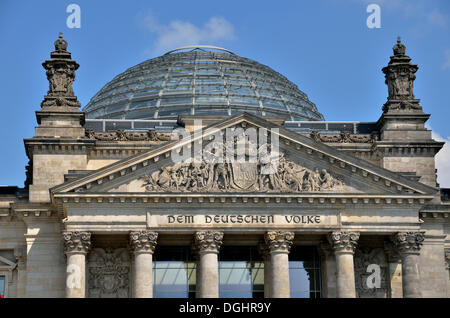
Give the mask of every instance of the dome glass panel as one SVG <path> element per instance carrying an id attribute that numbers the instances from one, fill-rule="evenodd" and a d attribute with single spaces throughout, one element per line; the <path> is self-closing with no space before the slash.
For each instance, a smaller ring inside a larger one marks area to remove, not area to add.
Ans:
<path id="1" fill-rule="evenodd" d="M 108 83 L 93 97 L 84 109 L 87 118 L 92 119 L 110 118 L 115 119 L 176 119 L 178 115 L 233 115 L 244 111 L 260 116 L 286 116 L 288 120 L 325 120 L 317 108 L 299 88 L 282 75 L 268 67 L 252 60 L 238 56 L 228 50 L 212 47 L 199 46 L 171 51 L 162 56 L 148 60 L 128 69 Z"/>

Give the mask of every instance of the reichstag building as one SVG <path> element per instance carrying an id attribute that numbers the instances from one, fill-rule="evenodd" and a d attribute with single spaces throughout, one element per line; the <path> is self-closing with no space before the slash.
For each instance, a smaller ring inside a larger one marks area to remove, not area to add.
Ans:
<path id="1" fill-rule="evenodd" d="M 433 140 L 425 124 L 430 116 L 413 93 L 413 85 L 418 68 L 407 54 L 405 46 L 399 38 L 378 77 L 387 84 L 387 98 L 373 122 L 327 121 L 307 95 L 285 77 L 271 68 L 222 48 L 207 46 L 183 47 L 131 67 L 111 80 L 82 108 L 72 87 L 79 64 L 73 60 L 61 33 L 48 60 L 42 63 L 50 87 L 36 113 L 35 135 L 23 140 L 28 162 L 24 187 L 0 186 L 0 294 L 4 297 L 130 298 L 135 297 L 213 298 L 217 297 L 272 298 L 355 298 L 450 297 L 449 268 L 450 246 L 449 228 L 450 192 L 437 185 L 435 156 L 445 143 Z"/>

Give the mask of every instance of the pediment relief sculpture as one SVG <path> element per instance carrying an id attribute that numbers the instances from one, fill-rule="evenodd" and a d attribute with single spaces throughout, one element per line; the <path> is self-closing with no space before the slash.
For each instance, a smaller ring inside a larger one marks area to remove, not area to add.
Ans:
<path id="1" fill-rule="evenodd" d="M 199 162 L 189 161 L 162 168 L 152 173 L 142 176 L 143 186 L 147 192 L 284 192 L 288 193 L 309 192 L 342 192 L 350 190 L 339 177 L 332 175 L 327 169 L 309 169 L 287 159 L 281 153 L 278 161 L 273 159 L 274 154 L 260 158 L 256 163 L 244 162 Z"/>

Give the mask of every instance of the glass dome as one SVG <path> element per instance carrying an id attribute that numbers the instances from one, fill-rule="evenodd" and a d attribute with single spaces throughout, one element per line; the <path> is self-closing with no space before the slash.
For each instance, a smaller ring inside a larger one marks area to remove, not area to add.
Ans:
<path id="1" fill-rule="evenodd" d="M 87 119 L 175 119 L 179 115 L 232 115 L 246 111 L 260 116 L 286 116 L 288 120 L 325 120 L 316 107 L 298 87 L 282 75 L 268 67 L 252 60 L 238 56 L 225 49 L 208 46 L 196 46 L 177 49 L 156 58 L 147 60 L 121 73 L 103 87 L 90 101 L 84 109 Z"/>

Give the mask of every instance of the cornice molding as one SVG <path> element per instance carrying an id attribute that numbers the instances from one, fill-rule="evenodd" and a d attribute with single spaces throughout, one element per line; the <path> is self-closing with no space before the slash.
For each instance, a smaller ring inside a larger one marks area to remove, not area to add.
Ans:
<path id="1" fill-rule="evenodd" d="M 270 129 L 272 127 L 279 129 L 280 145 L 282 144 L 287 147 L 292 147 L 293 152 L 304 149 L 311 156 L 324 160 L 328 160 L 331 165 L 335 165 L 341 169 L 347 169 L 349 172 L 359 174 L 364 177 L 370 178 L 377 182 L 384 182 L 384 187 L 390 191 L 402 193 L 408 189 L 423 194 L 431 194 L 438 190 L 428 186 L 408 179 L 394 172 L 384 169 L 335 149 L 322 143 L 317 143 L 312 139 L 290 131 L 265 120 L 245 113 L 234 117 L 223 122 L 215 124 L 207 128 L 202 135 L 192 133 L 190 140 L 184 140 L 168 142 L 155 148 L 118 161 L 76 180 L 62 184 L 51 189 L 51 193 L 74 191 L 86 191 L 95 183 L 111 182 L 115 178 L 147 166 L 162 159 L 170 157 L 171 151 L 192 143 L 197 142 L 201 139 L 206 139 L 213 134 L 228 127 L 243 123 L 252 125 L 258 128 Z"/>
<path id="2" fill-rule="evenodd" d="M 305 193 L 301 194 L 271 193 L 171 193 L 147 193 L 143 192 L 135 193 L 120 193 L 116 192 L 102 193 L 95 193 L 73 192 L 71 193 L 54 193 L 54 200 L 59 204 L 74 203 L 151 203 L 237 203 L 283 203 L 312 205 L 310 204 L 325 205 L 329 204 L 336 205 L 373 205 L 377 206 L 384 205 L 403 205 L 407 206 L 422 205 L 431 200 L 435 197 L 428 195 L 387 195 L 365 194 L 331 194 Z"/>

